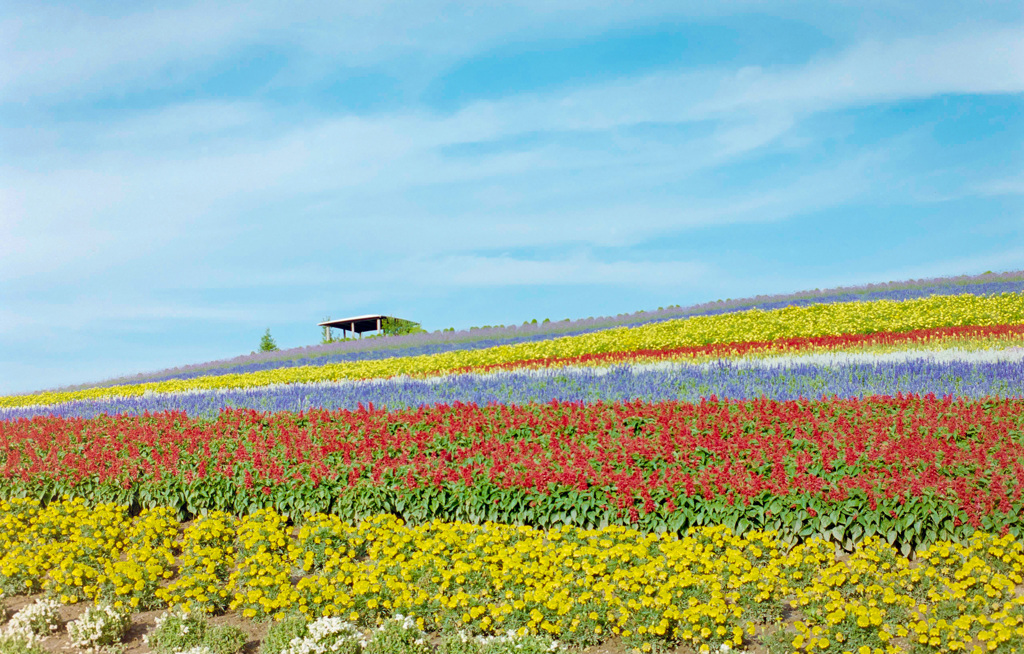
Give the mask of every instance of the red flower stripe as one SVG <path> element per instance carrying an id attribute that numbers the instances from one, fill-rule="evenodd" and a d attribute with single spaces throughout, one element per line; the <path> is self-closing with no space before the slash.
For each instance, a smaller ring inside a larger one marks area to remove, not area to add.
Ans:
<path id="1" fill-rule="evenodd" d="M 354 411 L 265 414 L 248 410 L 224 410 L 216 420 L 206 421 L 175 412 L 140 416 L 103 416 L 89 420 L 46 417 L 0 422 L 0 484 L 104 484 L 127 488 L 173 478 L 190 484 L 202 479 L 219 479 L 238 491 L 330 484 L 338 493 L 355 486 L 385 485 L 393 489 L 483 484 L 546 494 L 574 489 L 595 492 L 624 511 L 694 496 L 744 504 L 759 496 L 810 496 L 826 503 L 859 494 L 872 504 L 929 495 L 958 508 L 973 526 L 990 514 L 1020 518 L 1024 472 L 1024 400 L 1002 399 L 974 400 L 911 396 L 779 402 L 770 400 L 681 402 L 507 406 L 454 405 L 392 412 L 371 407 Z"/>
<path id="2" fill-rule="evenodd" d="M 906 332 L 880 332 L 872 334 L 848 334 L 835 336 L 801 337 L 762 341 L 738 342 L 656 350 L 640 350 L 620 352 L 593 353 L 572 357 L 531 359 L 477 367 L 465 367 L 454 372 L 481 372 L 532 367 L 557 367 L 561 366 L 648 362 L 663 360 L 705 357 L 739 357 L 744 355 L 762 353 L 793 353 L 810 350 L 839 350 L 884 345 L 898 345 L 931 341 L 994 337 L 1024 337 L 1024 324 L 990 326 L 958 326 L 923 329 Z"/>

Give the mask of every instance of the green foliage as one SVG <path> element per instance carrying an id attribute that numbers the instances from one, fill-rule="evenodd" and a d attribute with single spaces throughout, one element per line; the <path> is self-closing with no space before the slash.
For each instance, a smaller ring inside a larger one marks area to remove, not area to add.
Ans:
<path id="1" fill-rule="evenodd" d="M 190 482 L 173 478 L 126 487 L 90 481 L 73 484 L 62 479 L 33 484 L 10 479 L 0 484 L 0 498 L 33 497 L 46 502 L 64 495 L 86 498 L 90 502 L 109 502 L 140 507 L 169 506 L 178 508 L 182 520 L 213 509 L 243 516 L 265 506 L 297 520 L 304 513 L 332 513 L 348 521 L 383 513 L 392 513 L 415 525 L 436 519 L 465 521 L 474 524 L 495 521 L 546 528 L 569 524 L 591 529 L 617 523 L 646 531 L 686 532 L 687 528 L 723 524 L 739 535 L 752 531 L 775 530 L 790 545 L 817 536 L 849 550 L 865 538 L 874 534 L 905 554 L 940 540 L 962 541 L 976 531 L 963 511 L 931 490 L 914 497 L 881 499 L 874 507 L 865 492 L 851 490 L 845 499 L 829 501 L 803 494 L 776 496 L 767 492 L 749 498 L 749 504 L 733 503 L 721 496 L 711 499 L 681 492 L 672 498 L 662 490 L 652 493 L 653 511 L 645 511 L 640 500 L 635 500 L 636 518 L 608 503 L 605 489 L 550 489 L 549 494 L 537 495 L 520 488 L 502 488 L 479 478 L 470 485 L 458 482 L 412 489 L 362 483 L 350 488 L 346 478 L 272 486 L 267 493 L 241 491 L 234 481 L 218 476 Z M 995 513 L 981 517 L 981 531 L 999 533 L 1004 527 L 1016 537 L 1024 536 L 1024 527 L 1016 517 L 1023 504 L 1014 506 L 1009 514 Z M 25 578 L 16 574 L 8 580 L 0 576 L 0 586 L 18 588 Z M 675 511 L 667 508 L 669 498 L 675 503 Z"/>
<path id="2" fill-rule="evenodd" d="M 213 654 L 235 654 L 243 647 L 247 639 L 245 633 L 238 627 L 226 625 L 210 625 L 202 614 L 186 612 L 176 607 L 156 619 L 156 625 L 152 633 L 145 638 L 146 643 L 158 654 L 170 654 L 203 646 Z"/>
<path id="3" fill-rule="evenodd" d="M 157 654 L 171 654 L 177 651 L 197 647 L 202 643 L 207 631 L 207 621 L 199 614 L 190 614 L 176 607 L 156 619 L 156 625 L 152 633 L 147 635 L 146 642 Z"/>
<path id="4" fill-rule="evenodd" d="M 260 654 L 279 654 L 287 648 L 293 639 L 306 637 L 307 633 L 307 620 L 302 615 L 292 614 L 271 625 L 265 637 L 261 640 Z"/>
<path id="5" fill-rule="evenodd" d="M 445 638 L 438 650 L 438 654 L 544 654 L 564 649 L 557 641 L 543 635 L 517 635 L 513 632 L 508 634 L 496 636 L 470 636 L 462 632 Z"/>
<path id="6" fill-rule="evenodd" d="M 268 327 L 260 341 L 259 352 L 277 351 L 279 349 L 276 343 L 270 333 L 270 329 Z"/>
<path id="7" fill-rule="evenodd" d="M 418 629 L 411 618 L 396 615 L 374 631 L 369 641 L 363 649 L 363 654 L 432 654 L 433 649 L 426 641 L 426 634 Z"/>
<path id="8" fill-rule="evenodd" d="M 40 646 L 37 641 L 29 638 L 22 634 L 16 633 L 0 633 L 0 654 L 47 654 L 47 651 Z"/>
<path id="9" fill-rule="evenodd" d="M 761 636 L 761 642 L 767 650 L 768 654 L 788 654 L 793 651 L 792 642 L 793 638 L 796 634 L 785 630 L 781 626 L 774 631 L 765 634 Z"/>
<path id="10" fill-rule="evenodd" d="M 385 336 L 408 335 L 408 334 L 425 333 L 420 324 L 412 321 L 395 318 L 385 317 L 382 321 L 382 331 Z"/>
<path id="11" fill-rule="evenodd" d="M 208 628 L 206 635 L 202 644 L 206 646 L 214 654 L 234 654 L 240 651 L 247 641 L 247 637 L 244 631 L 235 626 L 227 625 L 213 625 Z"/>

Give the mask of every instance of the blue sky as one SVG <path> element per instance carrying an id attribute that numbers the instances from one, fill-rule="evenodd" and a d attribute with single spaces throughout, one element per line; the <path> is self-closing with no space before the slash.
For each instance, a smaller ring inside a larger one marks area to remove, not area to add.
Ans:
<path id="1" fill-rule="evenodd" d="M 1019 2 L 901 2 L 510 2 L 54 3 L 11 1 L 0 6 L 0 393 L 23 392 L 249 353 L 268 326 L 281 347 L 314 344 L 322 318 L 382 312 L 418 320 L 428 329 L 606 315 L 716 299 L 839 285 L 1024 268 L 1024 13 Z"/>

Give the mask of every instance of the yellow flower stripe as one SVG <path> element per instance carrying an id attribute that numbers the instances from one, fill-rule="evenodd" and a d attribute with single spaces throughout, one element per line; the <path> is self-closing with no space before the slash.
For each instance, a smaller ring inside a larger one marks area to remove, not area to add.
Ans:
<path id="1" fill-rule="evenodd" d="M 104 599 L 140 609 L 170 604 L 197 611 L 234 610 L 253 620 L 298 611 L 310 617 L 339 616 L 367 627 L 396 612 L 412 617 L 421 629 L 545 634 L 580 647 L 616 636 L 641 651 L 662 651 L 676 646 L 748 649 L 756 632 L 763 648 L 771 638 L 786 651 L 877 652 L 1021 651 L 1024 647 L 1023 542 L 979 533 L 962 543 L 940 542 L 918 553 L 913 564 L 880 539 L 865 539 L 851 555 L 837 556 L 832 545 L 814 537 L 790 550 L 774 533 L 751 532 L 740 538 L 721 526 L 692 529 L 685 535 L 643 533 L 619 526 L 588 530 L 567 526 L 546 531 L 504 524 L 430 523 L 412 527 L 390 515 L 375 516 L 354 526 L 328 514 L 307 515 L 298 527 L 289 527 L 281 515 L 265 509 L 241 519 L 216 511 L 187 526 L 168 521 L 168 511 L 154 508 L 133 519 L 125 507 L 108 504 L 89 509 L 80 500 L 56 502 L 44 508 L 31 499 L 0 502 L 0 587 L 10 595 L 43 590 L 66 603 Z M 757 629 L 766 622 L 783 626 L 777 634 Z"/>
<path id="2" fill-rule="evenodd" d="M 696 364 L 743 359 L 767 360 L 826 354 L 854 354 L 877 355 L 901 352 L 935 353 L 952 350 L 959 350 L 967 352 L 992 351 L 1024 347 L 1024 333 L 977 337 L 966 337 L 944 336 L 897 344 L 858 344 L 842 346 L 788 347 L 775 347 L 744 351 L 736 350 L 724 353 L 687 355 L 644 355 L 633 358 L 629 362 L 639 364 L 666 361 Z M 534 369 L 550 367 L 574 366 L 602 367 L 616 364 L 598 360 L 564 363 L 556 362 L 552 364 L 542 363 L 523 364 L 523 368 Z"/>
<path id="3" fill-rule="evenodd" d="M 0 407 L 48 404 L 113 396 L 135 396 L 150 392 L 175 392 L 206 389 L 255 387 L 284 383 L 296 383 L 442 373 L 463 368 L 553 357 L 570 357 L 590 353 L 619 352 L 647 349 L 666 349 L 690 346 L 743 341 L 767 341 L 782 338 L 906 331 L 947 326 L 1012 324 L 1024 322 L 1024 294 L 1007 293 L 993 296 L 938 296 L 901 302 L 884 300 L 872 302 L 825 304 L 765 311 L 757 310 L 714 316 L 701 316 L 628 328 L 619 328 L 543 341 L 501 346 L 480 350 L 463 350 L 427 355 L 268 370 L 242 374 L 234 374 L 63 392 L 0 397 Z"/>

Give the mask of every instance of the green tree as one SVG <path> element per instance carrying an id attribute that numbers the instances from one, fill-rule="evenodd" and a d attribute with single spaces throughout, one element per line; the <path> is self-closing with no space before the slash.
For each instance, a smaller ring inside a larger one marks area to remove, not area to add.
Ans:
<path id="1" fill-rule="evenodd" d="M 412 321 L 385 317 L 382 323 L 382 331 L 385 336 L 403 335 L 421 333 L 425 333 L 420 324 Z"/>
<path id="2" fill-rule="evenodd" d="M 270 333 L 270 329 L 268 327 L 261 340 L 259 351 L 263 352 L 276 351 L 279 349 Z"/>

